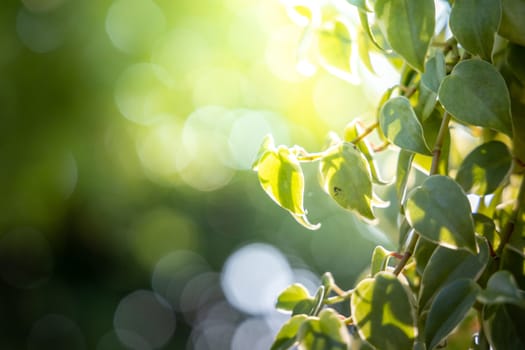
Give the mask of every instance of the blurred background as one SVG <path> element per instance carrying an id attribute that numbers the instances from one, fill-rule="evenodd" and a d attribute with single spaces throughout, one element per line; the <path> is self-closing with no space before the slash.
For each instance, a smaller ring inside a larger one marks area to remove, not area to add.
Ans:
<path id="1" fill-rule="evenodd" d="M 273 310 L 276 294 L 293 282 L 301 282 L 314 293 L 322 273 L 331 270 L 340 286 L 349 289 L 367 264 L 374 245 L 394 248 L 395 212 L 378 211 L 385 219 L 380 227 L 369 227 L 335 205 L 318 187 L 315 165 L 306 164 L 306 203 L 311 223 L 322 223 L 320 231 L 306 231 L 265 195 L 250 167 L 263 137 L 270 132 L 278 144 L 299 144 L 312 152 L 320 150 L 330 129 L 340 133 L 353 117 L 370 120 L 382 92 L 393 83 L 385 73 L 374 76 L 359 67 L 351 82 L 333 76 L 313 62 L 301 62 L 296 58 L 305 20 L 292 10 L 293 2 L 246 0 L 7 0 L 0 5 L 0 349 L 237 349 L 268 349 L 277 330 L 288 317 Z M 383 177 L 391 178 L 390 153 L 384 154 Z M 392 196 L 390 188 L 378 189 L 384 200 Z"/>

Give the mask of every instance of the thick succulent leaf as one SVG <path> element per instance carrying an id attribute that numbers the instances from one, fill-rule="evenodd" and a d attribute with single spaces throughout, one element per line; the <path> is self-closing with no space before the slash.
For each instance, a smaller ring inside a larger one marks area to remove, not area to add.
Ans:
<path id="1" fill-rule="evenodd" d="M 505 178 L 510 170 L 512 163 L 512 156 L 506 145 L 499 141 L 491 141 L 477 147 L 465 158 L 459 168 L 456 176 L 456 180 L 463 188 L 467 192 L 482 195 L 493 193 Z"/>
<path id="2" fill-rule="evenodd" d="M 425 179 L 421 186 L 419 186 L 409 193 L 405 207 L 405 213 L 408 221 L 412 227 L 424 237 L 442 246 L 454 249 L 464 249 L 474 254 L 478 253 L 477 252 L 474 229 L 474 225 L 469 202 L 464 192 L 455 181 L 448 177 L 439 175 L 435 175 Z"/>
<path id="3" fill-rule="evenodd" d="M 470 59 L 461 62 L 455 66 L 450 75 L 443 79 L 439 91 L 439 100 L 447 111 L 460 121 L 474 125 L 491 128 L 512 136 L 512 128 L 510 110 L 510 97 L 504 79 L 494 66 L 484 61 L 476 59 Z"/>
<path id="4" fill-rule="evenodd" d="M 372 277 L 374 276 L 385 269 L 388 257 L 390 253 L 390 251 L 386 250 L 384 247 L 380 246 L 376 246 L 372 254 L 371 264 L 370 269 L 370 273 Z"/>
<path id="5" fill-rule="evenodd" d="M 351 65 L 351 58 L 353 46 L 353 39 L 346 23 L 341 20 L 337 19 L 333 21 L 325 23 L 323 27 L 319 32 L 317 45 L 320 57 L 320 64 L 329 72 L 343 79 L 353 83 L 360 80 L 355 74 Z"/>
<path id="6" fill-rule="evenodd" d="M 289 149 L 283 146 L 278 146 L 280 148 L 266 151 L 262 156 L 257 165 L 258 176 L 261 185 L 267 194 L 279 205 L 290 212 L 295 219 L 309 229 L 317 229 L 321 225 L 312 225 L 307 221 L 305 212 L 303 207 L 304 185 L 304 178 L 301 166 L 295 156 L 291 153 Z"/>
<path id="7" fill-rule="evenodd" d="M 497 32 L 501 18 L 501 2 L 498 0 L 464 0 L 454 2 L 451 12 L 449 21 L 451 30 L 458 41 L 466 50 L 475 55 L 478 55 L 490 62 L 495 34 Z"/>
<path id="8" fill-rule="evenodd" d="M 425 58 L 430 41 L 433 35 L 435 23 L 435 9 L 433 0 L 376 0 L 374 6 L 378 22 L 392 49 L 400 55 L 412 66 L 420 71 L 424 71 L 424 64 Z"/>
<path id="9" fill-rule="evenodd" d="M 500 304 L 505 303 L 514 304 L 525 308 L 525 293 L 520 290 L 512 274 L 507 271 L 502 270 L 493 274 L 488 281 L 486 289 L 482 291 L 478 297 L 479 301 L 485 304 Z"/>
<path id="10" fill-rule="evenodd" d="M 429 155 L 431 154 L 423 136 L 423 129 L 408 99 L 402 96 L 398 96 L 391 99 L 386 102 L 381 109 L 379 120 L 381 130 L 389 141 L 403 149 L 418 153 Z"/>
<path id="11" fill-rule="evenodd" d="M 442 52 L 438 50 L 425 64 L 425 72 L 421 76 L 421 83 L 426 87 L 432 91 L 437 94 L 442 80 L 446 77 L 446 69 L 445 60 L 444 56 Z"/>
<path id="12" fill-rule="evenodd" d="M 372 208 L 372 184 L 370 171 L 366 159 L 356 146 L 348 142 L 344 142 L 335 147 L 324 156 L 320 163 L 320 176 L 323 189 L 342 207 L 349 210 L 354 211 L 367 220 L 374 220 L 375 218 Z"/>
<path id="13" fill-rule="evenodd" d="M 525 323 L 525 309 L 511 304 L 495 304 L 491 305 L 486 305 L 483 310 L 483 328 L 493 350 L 520 350 L 525 349 L 525 332 L 523 332 L 523 326 Z"/>
<path id="14" fill-rule="evenodd" d="M 303 350 L 348 350 L 350 343 L 350 336 L 347 330 L 345 323 L 333 309 L 325 309 L 320 313 L 319 317 L 310 317 L 302 323 L 297 336 L 299 343 L 298 349 Z"/>
<path id="15" fill-rule="evenodd" d="M 413 309 L 408 292 L 394 274 L 386 272 L 380 272 L 373 278 L 368 278 L 363 280 L 357 285 L 351 298 L 352 317 L 362 338 L 378 349 L 411 349 L 416 335 L 415 318 Z"/>
<path id="16" fill-rule="evenodd" d="M 387 181 L 382 179 L 379 173 L 377 164 L 373 156 L 374 153 L 373 148 L 365 137 L 355 144 L 365 157 L 368 163 L 373 182 L 377 184 L 384 185 L 390 183 Z M 359 125 L 359 119 L 355 119 L 345 127 L 344 134 L 344 140 L 347 142 L 351 142 L 364 133 L 364 128 Z"/>
<path id="17" fill-rule="evenodd" d="M 303 323 L 308 317 L 305 315 L 296 315 L 289 319 L 281 328 L 277 334 L 272 345 L 271 350 L 284 350 L 288 349 L 293 346 L 296 342 L 296 338 L 300 327 Z"/>
<path id="18" fill-rule="evenodd" d="M 425 332 L 424 336 L 427 349 L 433 349 L 445 339 L 464 318 L 476 301 L 476 297 L 480 290 L 479 286 L 473 281 L 469 279 L 459 279 L 447 285 L 437 293 L 426 320 L 425 327 Z"/>
<path id="19" fill-rule="evenodd" d="M 277 309 L 280 309 L 286 311 L 292 311 L 299 302 L 303 300 L 311 298 L 307 289 L 301 284 L 295 283 L 284 290 L 278 297 L 276 305 Z"/>
<path id="20" fill-rule="evenodd" d="M 499 34 L 512 42 L 525 46 L 525 27 L 523 24 L 523 20 L 525 17 L 525 2 L 522 0 L 501 0 L 502 8 L 502 16 L 500 25 L 498 31 Z"/>
<path id="21" fill-rule="evenodd" d="M 426 266 L 422 277 L 418 303 L 420 313 L 427 309 L 436 292 L 448 284 L 455 280 L 465 278 L 475 280 L 479 278 L 485 269 L 489 260 L 489 250 L 488 245 L 482 237 L 477 239 L 480 249 L 479 254 L 473 255 L 468 252 L 460 250 L 453 250 L 440 246 L 435 249 Z"/>

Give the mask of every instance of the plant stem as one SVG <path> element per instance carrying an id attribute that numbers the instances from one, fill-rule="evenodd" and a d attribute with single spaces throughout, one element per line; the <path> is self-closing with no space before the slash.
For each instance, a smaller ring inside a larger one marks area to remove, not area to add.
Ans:
<path id="1" fill-rule="evenodd" d="M 438 174 L 438 170 L 439 162 L 441 155 L 441 151 L 444 141 L 445 136 L 448 129 L 448 125 L 450 120 L 450 116 L 445 110 L 442 120 L 434 146 L 431 167 L 429 175 L 434 175 Z M 413 254 L 414 250 L 419 238 L 419 234 L 415 231 L 414 231 L 410 238 L 405 251 L 402 258 L 395 268 L 394 273 L 396 276 L 399 275 Z"/>
<path id="2" fill-rule="evenodd" d="M 525 177 L 522 176 L 519 190 L 518 195 L 515 202 L 512 213 L 502 235 L 502 240 L 496 252 L 496 256 L 501 256 L 506 245 L 510 240 L 514 231 L 516 222 L 521 212 L 524 208 L 522 208 L 522 204 L 525 204 Z"/>
<path id="3" fill-rule="evenodd" d="M 358 143 L 360 141 L 367 136 L 372 132 L 379 126 L 379 122 L 376 121 L 376 122 L 369 126 L 358 136 L 351 141 L 350 142 L 354 144 Z"/>

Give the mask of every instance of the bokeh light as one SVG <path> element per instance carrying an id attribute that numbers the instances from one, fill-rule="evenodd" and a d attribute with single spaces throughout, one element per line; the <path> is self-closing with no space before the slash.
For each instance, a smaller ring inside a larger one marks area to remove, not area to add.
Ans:
<path id="1" fill-rule="evenodd" d="M 278 294 L 292 282 L 292 272 L 286 259 L 279 250 L 269 245 L 258 243 L 254 243 L 241 248 L 231 255 L 225 263 L 222 275 L 222 284 L 226 297 L 230 303 L 239 309 L 247 313 L 254 314 L 264 314 L 274 311 L 274 306 Z"/>
<path id="2" fill-rule="evenodd" d="M 121 342 L 131 348 L 143 347 L 142 341 L 154 348 L 158 348 L 164 345 L 174 333 L 175 329 L 175 315 L 168 303 L 158 295 L 152 292 L 144 290 L 139 290 L 128 295 L 121 300 L 115 312 L 113 324 L 116 332 Z"/>

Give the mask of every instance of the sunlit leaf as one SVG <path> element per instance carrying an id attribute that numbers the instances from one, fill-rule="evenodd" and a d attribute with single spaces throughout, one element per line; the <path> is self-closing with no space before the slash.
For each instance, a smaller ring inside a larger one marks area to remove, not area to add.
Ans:
<path id="1" fill-rule="evenodd" d="M 478 126 L 488 127 L 512 136 L 512 128 L 510 112 L 510 97 L 504 79 L 494 66 L 484 61 L 475 59 L 470 59 L 461 62 L 455 66 L 450 75 L 445 78 L 442 82 L 439 91 L 439 97 L 440 101 L 447 111 L 452 114 L 455 118 L 463 122 Z"/>
<path id="2" fill-rule="evenodd" d="M 348 2 L 349 3 L 357 7 L 362 10 L 366 11 L 370 11 L 370 10 L 367 5 L 367 1 L 365 0 L 347 0 Z"/>
<path id="3" fill-rule="evenodd" d="M 501 17 L 501 4 L 499 0 L 464 0 L 454 2 L 451 12 L 449 21 L 451 30 L 458 41 L 466 50 L 475 55 L 479 55 L 485 60 L 490 61 L 494 42 L 494 36 L 498 29 Z"/>
<path id="4" fill-rule="evenodd" d="M 403 149 L 401 149 L 399 153 L 396 171 L 396 191 L 399 203 L 402 204 L 404 203 L 406 195 L 406 188 L 408 179 L 410 172 L 412 161 L 414 157 L 414 153 Z"/>
<path id="5" fill-rule="evenodd" d="M 370 55 L 371 49 L 372 51 L 372 46 L 370 40 L 365 31 L 362 27 L 359 27 L 357 35 L 357 46 L 359 57 L 361 61 L 364 65 L 371 73 L 376 73 L 371 62 Z"/>
<path id="6" fill-rule="evenodd" d="M 295 306 L 292 312 L 292 315 L 300 315 L 302 314 L 307 315 L 312 315 L 313 312 L 315 307 L 316 307 L 316 303 L 314 299 L 312 298 L 308 298 L 310 299 L 305 299 L 298 302 Z"/>
<path id="7" fill-rule="evenodd" d="M 420 71 L 424 71 L 424 62 L 428 47 L 434 31 L 435 21 L 435 9 L 433 0 L 376 0 L 375 5 L 375 11 L 379 24 L 389 43 L 393 50 L 403 57 L 410 65 Z"/>
<path id="8" fill-rule="evenodd" d="M 320 31 L 318 35 L 318 47 L 320 58 L 320 64 L 329 72 L 340 78 L 348 81 L 352 83 L 357 83 L 359 79 L 353 70 L 351 63 L 351 58 L 353 46 L 353 39 L 346 23 L 339 19 L 326 23 Z"/>
<path id="9" fill-rule="evenodd" d="M 284 350 L 288 349 L 296 343 L 296 337 L 300 327 L 303 323 L 308 317 L 305 315 L 296 315 L 289 319 L 281 328 L 277 334 L 270 350 Z"/>
<path id="10" fill-rule="evenodd" d="M 425 64 L 425 72 L 421 76 L 421 83 L 425 86 L 432 91 L 437 94 L 442 80 L 445 78 L 446 74 L 445 58 L 441 51 L 437 51 Z"/>
<path id="11" fill-rule="evenodd" d="M 525 349 L 525 332 L 522 330 L 525 323 L 525 308 L 521 308 L 511 304 L 494 304 L 492 305 L 486 305 L 483 310 L 483 328 L 488 339 L 491 345 L 494 350 L 520 350 Z"/>
<path id="12" fill-rule="evenodd" d="M 317 229 L 320 225 L 312 225 L 307 221 L 305 212 L 303 208 L 304 184 L 304 178 L 301 166 L 295 156 L 291 153 L 289 149 L 283 146 L 279 146 L 277 150 L 269 150 L 263 154 L 257 166 L 258 174 L 261 185 L 267 194 L 279 205 L 290 212 L 295 219 L 309 229 Z"/>
<path id="13" fill-rule="evenodd" d="M 494 251 L 499 245 L 500 239 L 496 232 L 496 228 L 493 220 L 483 214 L 477 213 L 473 213 L 473 217 L 475 226 L 476 233 L 486 238 L 489 244 Z"/>
<path id="14" fill-rule="evenodd" d="M 405 209 L 405 213 L 408 221 L 412 227 L 424 237 L 440 245 L 454 249 L 464 249 L 475 254 L 477 251 L 475 239 L 473 219 L 471 213 L 470 204 L 465 194 L 456 182 L 448 177 L 439 175 L 435 175 L 428 178 L 419 186 L 409 193 Z"/>
<path id="15" fill-rule="evenodd" d="M 389 141 L 403 149 L 418 153 L 430 155 L 430 152 L 423 136 L 423 129 L 408 99 L 402 96 L 398 96 L 387 101 L 383 106 L 381 110 L 379 122 L 382 131 Z"/>
<path id="16" fill-rule="evenodd" d="M 364 218 L 370 220 L 374 220 L 375 218 L 372 208 L 372 184 L 370 171 L 366 159 L 356 146 L 350 143 L 344 142 L 338 146 L 335 147 L 322 158 L 320 165 L 320 176 L 323 189 L 342 207 L 349 210 L 354 211 Z"/>
<path id="17" fill-rule="evenodd" d="M 301 284 L 295 283 L 284 290 L 278 297 L 276 305 L 277 308 L 286 311 L 292 311 L 297 304 L 298 303 L 303 300 L 311 298 L 307 289 Z"/>
<path id="18" fill-rule="evenodd" d="M 499 34 L 512 42 L 525 46 L 525 26 L 523 26 L 523 18 L 525 18 L 525 2 L 522 0 L 501 0 L 502 8 L 502 13 L 501 22 L 498 31 Z"/>
<path id="19" fill-rule="evenodd" d="M 275 150 L 274 140 L 273 139 L 272 135 L 266 135 L 261 143 L 260 147 L 258 151 L 255 159 L 252 165 L 252 170 L 257 171 L 258 169 L 258 165 L 262 157 L 266 152 Z"/>
<path id="20" fill-rule="evenodd" d="M 310 317 L 303 322 L 299 330 L 298 337 L 299 344 L 298 349 L 303 350 L 347 350 L 349 346 L 350 337 L 344 322 L 333 309 L 325 309 L 320 313 L 319 317 Z"/>
<path id="21" fill-rule="evenodd" d="M 373 182 L 377 184 L 384 185 L 390 183 L 387 181 L 382 179 L 379 173 L 375 158 L 373 156 L 374 153 L 373 148 L 369 141 L 365 137 L 355 144 L 365 157 L 368 163 Z M 364 128 L 359 125 L 359 119 L 355 119 L 345 127 L 344 134 L 344 141 L 351 142 L 361 135 L 364 131 Z"/>
<path id="22" fill-rule="evenodd" d="M 491 141 L 477 147 L 464 159 L 459 168 L 456 176 L 456 180 L 463 188 L 467 192 L 483 195 L 493 193 L 505 178 L 510 170 L 512 163 L 512 156 L 506 145 L 499 141 Z"/>
<path id="23" fill-rule="evenodd" d="M 473 281 L 469 279 L 459 279 L 447 285 L 438 292 L 433 302 L 426 320 L 425 327 L 425 342 L 428 349 L 433 349 L 444 340 L 447 335 L 452 332 L 457 325 L 462 321 L 470 309 L 474 304 L 478 293 L 480 289 L 478 285 Z"/>
<path id="24" fill-rule="evenodd" d="M 430 302 L 433 298 L 436 292 L 448 284 L 455 280 L 463 278 L 477 280 L 484 270 L 489 260 L 489 249 L 485 240 L 479 237 L 478 242 L 480 250 L 479 254 L 473 255 L 468 252 L 460 250 L 453 250 L 440 246 L 435 249 L 426 266 L 422 277 L 418 303 L 420 312 L 424 310 L 430 306 Z"/>
<path id="25" fill-rule="evenodd" d="M 514 304 L 525 308 L 525 291 L 520 290 L 513 276 L 510 272 L 502 270 L 495 273 L 489 278 L 485 291 L 484 289 L 478 297 L 479 301 L 485 304 L 498 304 L 505 303 Z"/>
<path id="26" fill-rule="evenodd" d="M 370 273 L 372 277 L 374 276 L 385 269 L 388 257 L 390 253 L 390 251 L 386 250 L 384 247 L 380 246 L 376 246 L 372 254 L 372 256 L 370 268 Z"/>
<path id="27" fill-rule="evenodd" d="M 356 287 L 352 295 L 351 302 L 352 317 L 357 327 L 361 337 L 378 349 L 411 349 L 413 344 L 416 333 L 414 312 L 406 289 L 393 274 L 386 272 L 379 272 L 375 277 L 362 280 Z"/>

